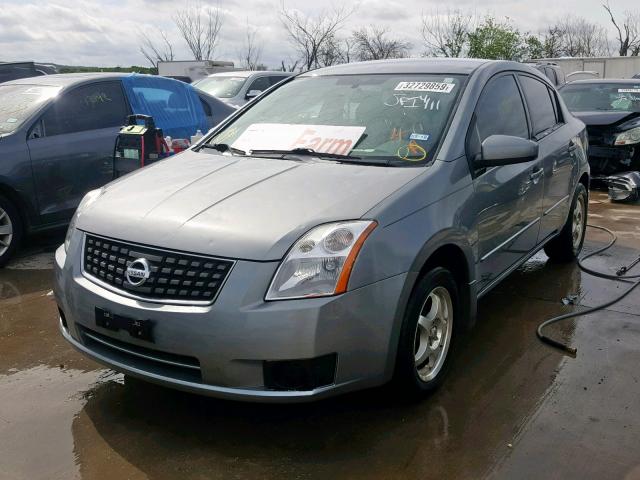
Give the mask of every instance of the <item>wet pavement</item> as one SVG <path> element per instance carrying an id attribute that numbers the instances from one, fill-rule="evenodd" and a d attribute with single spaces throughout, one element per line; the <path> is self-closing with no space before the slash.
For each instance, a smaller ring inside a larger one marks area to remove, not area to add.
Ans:
<path id="1" fill-rule="evenodd" d="M 369 390 L 312 404 L 296 405 L 258 405 L 223 401 L 177 392 L 131 380 L 89 361 L 68 346 L 57 331 L 57 311 L 51 292 L 53 246 L 62 242 L 62 237 L 29 245 L 9 268 L 0 271 L 0 479 L 127 478 L 131 479 L 336 478 L 362 479 L 429 478 L 603 478 L 640 479 L 640 288 L 618 304 L 590 316 L 549 328 L 551 333 L 578 348 L 575 360 L 541 344 L 534 335 L 538 323 L 549 317 L 598 304 L 620 293 L 627 285 L 587 276 L 574 265 L 556 265 L 539 253 L 480 302 L 478 324 L 458 354 L 448 380 L 438 392 L 418 403 L 399 400 L 390 389 Z M 590 264 L 610 273 L 637 257 L 640 246 L 640 205 L 609 204 L 604 194 L 592 195 L 590 222 L 614 229 L 620 237 L 616 246 Z M 609 239 L 603 232 L 588 229 L 586 251 L 601 246 Z M 576 298 L 577 305 L 562 303 L 563 298 Z"/>

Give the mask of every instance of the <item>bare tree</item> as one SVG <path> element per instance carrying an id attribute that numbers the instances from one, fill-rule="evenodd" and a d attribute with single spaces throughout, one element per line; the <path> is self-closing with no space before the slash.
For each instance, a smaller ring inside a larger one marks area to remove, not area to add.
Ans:
<path id="1" fill-rule="evenodd" d="M 283 59 L 281 62 L 281 71 L 286 72 L 294 72 L 298 66 L 299 60 L 296 60 L 293 64 L 289 63 L 285 65 L 285 61 Z"/>
<path id="2" fill-rule="evenodd" d="M 354 41 L 356 54 L 359 60 L 375 60 L 407 57 L 411 48 L 411 44 L 405 41 L 388 37 L 389 32 L 387 28 L 373 26 L 369 28 L 365 27 L 358 30 L 354 31 L 352 36 Z"/>
<path id="3" fill-rule="evenodd" d="M 213 55 L 219 39 L 220 32 L 223 22 L 223 15 L 218 6 L 214 7 L 204 6 L 198 1 L 194 4 L 188 4 L 183 8 L 179 8 L 174 17 L 174 21 L 181 35 L 187 44 L 193 55 L 195 60 L 210 60 Z"/>
<path id="4" fill-rule="evenodd" d="M 250 70 L 257 70 L 260 65 L 260 61 L 262 54 L 263 48 L 261 44 L 257 43 L 256 39 L 257 35 L 257 30 L 249 25 L 248 19 L 247 18 L 246 27 L 246 32 L 242 49 L 238 54 L 243 68 Z"/>
<path id="5" fill-rule="evenodd" d="M 640 14 L 627 11 L 625 12 L 620 25 L 616 20 L 608 1 L 602 5 L 609 15 L 612 23 L 617 31 L 619 48 L 618 52 L 620 56 L 637 55 L 640 50 Z"/>
<path id="6" fill-rule="evenodd" d="M 324 67 L 343 63 L 342 58 L 341 40 L 334 35 L 330 35 L 322 44 L 317 53 L 317 65 Z"/>
<path id="7" fill-rule="evenodd" d="M 605 29 L 598 24 L 592 23 L 581 17 L 567 17 L 556 26 L 562 33 L 564 55 L 575 57 L 590 57 L 607 55 L 609 47 Z"/>
<path id="8" fill-rule="evenodd" d="M 307 16 L 297 10 L 287 10 L 283 2 L 280 11 L 280 19 L 287 32 L 291 43 L 300 56 L 303 67 L 308 70 L 322 65 L 320 55 L 323 50 L 327 52 L 327 47 L 335 38 L 337 33 L 354 10 L 346 7 L 333 7 L 329 10 L 322 11 L 315 17 Z"/>
<path id="9" fill-rule="evenodd" d="M 557 57 L 561 56 L 580 57 L 590 57 L 607 55 L 610 49 L 606 31 L 603 27 L 595 23 L 592 23 L 581 17 L 568 16 L 549 27 L 539 36 L 543 45 L 544 53 L 546 57 Z"/>
<path id="10" fill-rule="evenodd" d="M 349 63 L 352 59 L 354 55 L 355 42 L 352 37 L 347 37 L 342 39 L 333 35 L 323 44 L 318 53 L 318 65 L 324 67 L 338 64 Z"/>
<path id="11" fill-rule="evenodd" d="M 355 51 L 355 43 L 352 37 L 346 37 L 342 42 L 342 48 L 340 49 L 341 63 L 350 63 L 355 55 L 354 49 Z"/>
<path id="12" fill-rule="evenodd" d="M 564 30 L 557 25 L 555 25 L 547 28 L 547 29 L 542 35 L 542 41 L 545 58 L 553 58 L 562 56 L 564 53 Z"/>
<path id="13" fill-rule="evenodd" d="M 428 15 L 423 14 L 422 19 L 422 27 L 421 34 L 428 54 L 437 56 L 452 57 L 459 57 L 463 55 L 468 39 L 468 35 L 477 22 L 476 16 L 472 14 L 463 12 L 460 10 L 449 10 L 442 15 L 438 10 Z"/>
<path id="14" fill-rule="evenodd" d="M 159 30 L 160 41 L 156 43 L 145 33 L 141 33 L 140 38 L 140 44 L 139 48 L 141 53 L 154 68 L 157 68 L 159 61 L 173 61 L 174 59 L 173 45 L 168 38 L 167 34 L 163 30 Z"/>

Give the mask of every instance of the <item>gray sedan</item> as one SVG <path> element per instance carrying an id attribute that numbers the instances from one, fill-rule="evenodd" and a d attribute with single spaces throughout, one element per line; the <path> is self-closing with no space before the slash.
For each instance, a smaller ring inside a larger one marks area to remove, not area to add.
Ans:
<path id="1" fill-rule="evenodd" d="M 182 158 L 157 163 L 85 196 L 62 246 L 57 250 L 55 287 L 61 333 L 76 349 L 118 371 L 169 387 L 220 397 L 260 401 L 302 401 L 393 382 L 407 392 L 420 395 L 441 385 L 465 332 L 475 323 L 477 301 L 542 247 L 554 261 L 573 261 L 582 248 L 588 203 L 589 172 L 585 126 L 571 115 L 548 80 L 532 67 L 510 62 L 473 60 L 407 59 L 342 65 L 305 73 L 281 84 L 229 118 Z"/>
<path id="2" fill-rule="evenodd" d="M 213 96 L 230 105 L 235 107 L 239 107 L 252 100 L 262 93 L 283 80 L 292 76 L 292 73 L 277 71 L 231 71 L 227 72 L 222 72 L 210 75 L 193 83 L 193 86 L 206 93 Z"/>

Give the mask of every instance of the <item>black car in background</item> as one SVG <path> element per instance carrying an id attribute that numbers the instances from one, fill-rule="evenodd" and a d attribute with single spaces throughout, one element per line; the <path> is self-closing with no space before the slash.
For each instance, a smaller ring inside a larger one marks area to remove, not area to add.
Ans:
<path id="1" fill-rule="evenodd" d="M 36 64 L 30 61 L 25 62 L 0 62 L 0 83 L 18 79 L 54 74 L 58 73 L 56 67 L 52 65 Z"/>
<path id="2" fill-rule="evenodd" d="M 551 62 L 540 62 L 533 65 L 535 68 L 548 78 L 555 87 L 558 88 L 566 83 L 566 79 L 565 74 L 561 67 L 557 63 Z"/>
<path id="3" fill-rule="evenodd" d="M 125 88 L 125 81 L 132 78 L 131 74 L 111 73 L 84 73 L 40 76 L 0 83 L 0 266 L 4 265 L 15 250 L 24 234 L 65 226 L 69 221 L 82 197 L 90 190 L 103 186 L 114 178 L 113 153 L 118 132 L 130 113 L 148 113 L 135 110 L 142 104 L 154 109 L 155 124 L 171 135 L 170 125 L 180 122 L 179 129 L 190 127 L 191 136 L 198 128 L 205 132 L 228 116 L 234 109 L 219 100 L 184 83 L 169 78 L 141 75 L 134 77 L 151 83 L 130 89 Z M 203 111 L 203 124 L 189 124 L 181 119 L 191 117 L 194 110 Z M 181 95 L 188 90 L 194 94 Z"/>
<path id="4" fill-rule="evenodd" d="M 575 116 L 586 124 L 589 137 L 589 159 L 593 176 L 605 176 L 621 172 L 640 170 L 640 80 L 626 79 L 602 79 L 600 80 L 584 80 L 568 83 L 559 90 L 567 106 Z"/>

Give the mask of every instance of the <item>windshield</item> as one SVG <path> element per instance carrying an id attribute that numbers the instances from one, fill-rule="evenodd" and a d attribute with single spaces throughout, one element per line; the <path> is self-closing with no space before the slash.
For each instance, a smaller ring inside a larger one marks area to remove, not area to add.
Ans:
<path id="1" fill-rule="evenodd" d="M 320 152 L 358 157 L 365 161 L 380 159 L 391 165 L 403 166 L 424 164 L 432 159 L 461 89 L 464 75 L 385 74 L 381 75 L 302 76 L 284 85 L 262 99 L 233 122 L 208 141 L 209 145 L 226 144 L 246 152 L 253 150 L 289 150 L 302 148 Z"/>
<path id="2" fill-rule="evenodd" d="M 213 96 L 220 98 L 231 98 L 237 95 L 242 87 L 247 78 L 243 77 L 217 76 L 211 76 L 213 77 L 208 77 L 193 83 L 194 86 Z"/>
<path id="3" fill-rule="evenodd" d="M 39 107 L 41 103 L 53 97 L 57 94 L 61 87 L 53 86 L 44 86 L 17 84 L 10 84 L 8 85 L 0 85 L 0 135 L 10 133 L 14 131 Z"/>
<path id="4" fill-rule="evenodd" d="M 640 84 L 618 83 L 585 83 L 583 84 L 570 84 L 561 89 L 560 93 L 570 111 L 610 111 L 633 112 L 640 112 Z"/>

